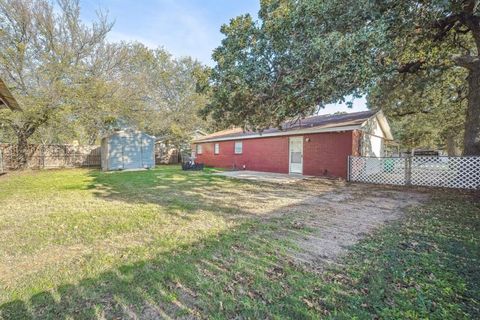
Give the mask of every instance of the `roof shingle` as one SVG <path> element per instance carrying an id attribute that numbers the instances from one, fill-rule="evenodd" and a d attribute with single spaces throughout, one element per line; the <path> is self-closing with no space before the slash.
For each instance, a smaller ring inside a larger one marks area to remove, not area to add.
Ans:
<path id="1" fill-rule="evenodd" d="M 280 133 L 302 129 L 311 128 L 330 128 L 350 126 L 355 125 L 360 125 L 378 112 L 370 110 L 368 111 L 356 112 L 352 113 L 320 115 L 312 116 L 296 121 L 287 121 L 281 124 L 281 129 L 277 128 L 269 128 L 264 130 L 261 134 L 271 134 Z M 244 131 L 240 128 L 229 129 L 220 131 L 204 136 L 196 140 L 196 142 L 208 141 L 218 139 L 223 139 L 232 138 L 232 139 L 258 135 L 260 132 L 250 131 Z"/>

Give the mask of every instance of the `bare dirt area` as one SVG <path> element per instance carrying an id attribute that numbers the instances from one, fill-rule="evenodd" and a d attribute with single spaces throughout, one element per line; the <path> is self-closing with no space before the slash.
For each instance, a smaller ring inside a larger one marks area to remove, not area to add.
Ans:
<path id="1" fill-rule="evenodd" d="M 303 251 L 293 256 L 296 260 L 306 263 L 315 269 L 322 269 L 325 263 L 334 263 L 335 258 L 344 253 L 348 247 L 354 244 L 369 233 L 389 222 L 400 218 L 407 206 L 415 205 L 428 199 L 428 194 L 405 190 L 365 185 L 350 185 L 337 188 L 336 192 L 324 194 L 322 196 L 309 198 L 302 204 L 299 222 L 314 230 L 313 234 L 299 238 L 296 242 Z"/>
<path id="2" fill-rule="evenodd" d="M 373 231 L 394 220 L 401 218 L 405 209 L 409 206 L 417 205 L 430 199 L 430 192 L 425 190 L 363 184 L 349 184 L 342 181 L 310 178 L 287 184 L 279 184 L 277 192 L 282 193 L 276 200 L 271 201 L 267 206 L 263 206 L 257 211 L 265 211 L 265 207 L 278 207 L 280 202 L 284 202 L 282 207 L 271 211 L 265 215 L 266 219 L 276 218 L 294 215 L 294 221 L 290 229 L 306 229 L 310 231 L 307 235 L 299 232 L 293 238 L 300 250 L 291 253 L 292 258 L 297 262 L 307 266 L 315 271 L 321 271 L 328 264 L 336 263 L 336 258 L 345 253 L 348 248 Z"/>

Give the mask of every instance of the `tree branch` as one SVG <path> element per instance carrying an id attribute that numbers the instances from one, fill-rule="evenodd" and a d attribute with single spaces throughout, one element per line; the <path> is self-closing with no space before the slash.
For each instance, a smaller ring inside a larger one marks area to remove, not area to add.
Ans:
<path id="1" fill-rule="evenodd" d="M 454 62 L 459 66 L 463 67 L 469 70 L 475 70 L 480 68 L 480 57 L 467 55 L 468 56 L 457 56 L 453 58 Z"/>
<path id="2" fill-rule="evenodd" d="M 424 61 L 419 60 L 415 61 L 409 62 L 397 68 L 397 71 L 400 73 L 414 73 L 420 70 L 422 66 L 424 63 Z"/>
<path id="3" fill-rule="evenodd" d="M 397 117 L 401 117 L 409 115 L 419 114 L 429 114 L 432 112 L 425 110 L 418 110 L 414 111 L 409 111 L 401 113 L 396 113 L 391 116 Z"/>
<path id="4" fill-rule="evenodd" d="M 434 23 L 433 27 L 438 30 L 437 34 L 434 36 L 433 41 L 437 42 L 443 40 L 450 30 L 456 26 L 456 25 L 460 20 L 460 15 L 458 14 L 455 14 L 448 16 L 443 19 L 439 20 Z"/>

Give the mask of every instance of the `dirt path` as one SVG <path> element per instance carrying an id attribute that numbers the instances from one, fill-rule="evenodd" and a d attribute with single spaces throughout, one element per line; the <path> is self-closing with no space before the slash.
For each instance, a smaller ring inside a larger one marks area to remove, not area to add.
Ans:
<path id="1" fill-rule="evenodd" d="M 336 263 L 336 258 L 345 253 L 348 248 L 373 231 L 394 220 L 401 218 L 406 207 L 419 204 L 429 199 L 429 193 L 411 189 L 359 184 L 345 184 L 344 182 L 315 179 L 297 182 L 306 192 L 305 198 L 274 212 L 269 218 L 287 215 L 295 215 L 293 228 L 307 228 L 314 231 L 307 236 L 303 235 L 295 236 L 294 240 L 300 248 L 300 252 L 291 252 L 293 259 L 319 272 L 328 264 Z M 288 186 L 286 190 L 292 190 Z"/>

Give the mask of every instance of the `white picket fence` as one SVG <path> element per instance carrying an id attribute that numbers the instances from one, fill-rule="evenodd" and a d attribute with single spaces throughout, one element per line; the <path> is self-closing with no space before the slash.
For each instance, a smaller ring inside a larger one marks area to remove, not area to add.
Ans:
<path id="1" fill-rule="evenodd" d="M 379 184 L 424 186 L 465 189 L 480 189 L 480 157 L 476 156 L 453 157 L 441 156 L 422 156 L 400 157 L 386 157 L 382 158 L 368 157 L 357 157 L 351 156 L 348 160 L 348 175 L 349 181 Z"/>

